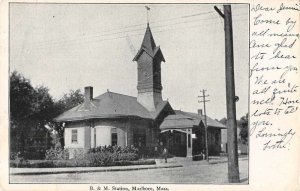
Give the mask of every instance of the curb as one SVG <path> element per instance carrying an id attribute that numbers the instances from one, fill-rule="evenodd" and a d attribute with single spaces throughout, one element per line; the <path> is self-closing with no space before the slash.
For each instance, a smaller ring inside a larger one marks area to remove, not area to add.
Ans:
<path id="1" fill-rule="evenodd" d="M 162 166 L 144 167 L 131 168 L 107 169 L 103 169 L 85 170 L 68 170 L 56 171 L 38 172 L 20 172 L 10 173 L 10 175 L 36 175 L 51 174 L 55 174 L 72 173 L 83 173 L 100 172 L 104 172 L 121 171 L 125 171 L 142 170 L 152 169 L 169 168 L 173 168 L 184 167 L 181 165 L 172 165 L 168 166 Z"/>
<path id="2" fill-rule="evenodd" d="M 209 164 L 214 164 L 225 163 L 229 162 L 227 160 L 223 160 L 221 161 L 217 161 L 209 162 Z M 240 160 L 238 161 L 248 160 L 248 158 L 241 158 L 237 160 Z"/>
<path id="3" fill-rule="evenodd" d="M 209 164 L 214 164 L 227 163 L 229 161 L 212 161 L 214 162 L 209 162 Z"/>

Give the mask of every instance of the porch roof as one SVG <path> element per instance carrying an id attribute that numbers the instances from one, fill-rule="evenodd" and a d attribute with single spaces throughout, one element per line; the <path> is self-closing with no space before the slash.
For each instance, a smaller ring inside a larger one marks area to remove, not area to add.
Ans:
<path id="1" fill-rule="evenodd" d="M 180 114 L 176 114 L 174 115 L 170 115 L 166 117 L 160 126 L 161 131 L 162 130 L 171 129 L 183 129 L 190 128 L 194 126 L 198 126 L 200 122 L 188 116 Z"/>
<path id="2" fill-rule="evenodd" d="M 200 116 L 199 114 L 188 112 L 186 112 L 178 110 L 173 110 L 175 111 L 175 115 L 170 115 L 166 117 L 160 126 L 161 131 L 162 130 L 175 129 L 183 129 L 190 128 L 195 126 L 199 126 L 201 122 L 204 123 L 204 116 Z M 207 116 L 206 117 L 208 128 L 219 128 L 223 129 L 226 128 L 225 125 L 224 125 L 213 119 Z"/>

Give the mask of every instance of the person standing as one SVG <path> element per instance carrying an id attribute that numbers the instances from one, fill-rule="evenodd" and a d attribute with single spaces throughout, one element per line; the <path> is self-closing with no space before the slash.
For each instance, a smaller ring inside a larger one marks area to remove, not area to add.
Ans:
<path id="1" fill-rule="evenodd" d="M 167 154 L 167 149 L 168 148 L 164 147 L 163 152 L 163 156 L 165 160 L 165 163 L 167 163 L 167 156 L 168 152 Z"/>

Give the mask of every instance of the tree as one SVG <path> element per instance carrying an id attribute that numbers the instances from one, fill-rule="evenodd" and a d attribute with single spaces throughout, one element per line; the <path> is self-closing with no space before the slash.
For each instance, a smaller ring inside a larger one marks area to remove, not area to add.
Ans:
<path id="1" fill-rule="evenodd" d="M 76 90 L 70 90 L 70 92 L 66 94 L 59 100 L 55 103 L 56 107 L 56 109 L 57 115 L 58 115 L 82 103 L 84 99 L 83 93 L 82 95 L 80 88 Z"/>
<path id="2" fill-rule="evenodd" d="M 20 153 L 27 158 L 33 157 L 34 158 L 40 158 L 44 156 L 46 150 L 52 146 L 57 144 L 57 139 L 63 147 L 63 123 L 55 123 L 53 119 L 63 112 L 72 108 L 83 102 L 83 95 L 80 90 L 72 90 L 66 94 L 58 101 L 54 101 L 52 97 L 49 93 L 49 89 L 47 87 L 41 86 L 34 88 L 31 84 L 30 80 L 21 75 L 15 70 L 10 76 L 10 151 L 13 153 Z"/>
<path id="3" fill-rule="evenodd" d="M 66 94 L 64 94 L 64 96 L 54 104 L 55 112 L 55 114 L 53 118 L 58 116 L 64 112 L 82 103 L 84 99 L 84 97 L 79 88 L 76 90 L 70 90 L 70 92 Z M 59 143 L 63 148 L 64 144 L 63 133 L 63 123 L 55 122 L 50 122 L 52 123 L 48 123 L 49 128 L 55 131 L 55 140 L 58 141 L 59 141 Z M 52 144 L 54 144 L 54 145 L 58 144 L 57 142 Z"/>
<path id="4" fill-rule="evenodd" d="M 239 138 L 242 142 L 243 143 L 247 144 L 248 142 L 248 112 L 246 115 L 240 118 L 240 120 L 237 120 L 237 124 L 238 126 L 236 127 L 240 129 L 238 137 L 239 137 L 238 140 Z M 227 119 L 225 118 L 223 118 L 219 120 L 219 122 L 225 125 L 227 124 Z"/>
<path id="5" fill-rule="evenodd" d="M 49 131 L 44 127 L 46 123 L 52 119 L 54 112 L 54 103 L 52 97 L 50 96 L 48 88 L 42 86 L 35 88 L 32 87 L 31 82 L 20 74 L 14 70 L 10 77 L 10 143 L 12 152 L 19 152 L 23 155 L 28 154 L 28 156 L 32 156 L 36 155 L 45 150 L 50 146 L 50 140 Z"/>
<path id="6" fill-rule="evenodd" d="M 220 119 L 219 122 L 226 126 L 227 122 L 227 118 L 223 117 L 225 118 Z"/>
<path id="7" fill-rule="evenodd" d="M 33 115 L 34 109 L 31 103 L 34 98 L 34 88 L 31 86 L 30 81 L 19 74 L 15 70 L 10 77 L 10 140 L 11 150 L 16 152 L 20 152 L 24 150 L 24 147 L 28 131 L 26 131 L 26 127 L 29 126 L 29 122 L 28 118 L 29 118 Z"/>
<path id="8" fill-rule="evenodd" d="M 239 136 L 240 136 L 243 143 L 247 144 L 248 142 L 248 119 L 249 117 L 248 112 L 245 116 L 241 117 L 241 118 L 238 122 L 239 128 L 240 126 L 240 131 Z"/>

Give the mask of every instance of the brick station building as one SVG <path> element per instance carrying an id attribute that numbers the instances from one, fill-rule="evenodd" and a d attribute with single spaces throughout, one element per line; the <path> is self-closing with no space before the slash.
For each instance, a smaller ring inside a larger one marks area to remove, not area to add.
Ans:
<path id="1" fill-rule="evenodd" d="M 65 149 L 69 149 L 71 159 L 76 149 L 82 149 L 87 150 L 95 147 L 109 145 L 117 145 L 123 147 L 133 145 L 141 150 L 145 149 L 149 152 L 155 151 L 158 146 L 166 146 L 170 153 L 176 156 L 192 156 L 192 154 L 198 154 L 204 151 L 205 147 L 203 116 L 201 113 L 193 113 L 185 112 L 173 109 L 168 101 L 162 99 L 161 68 L 161 63 L 166 61 L 159 46 L 156 45 L 148 23 L 141 47 L 137 53 L 133 60 L 137 62 L 138 76 L 138 81 L 137 85 L 138 95 L 134 97 L 108 91 L 101 95 L 94 97 L 92 87 L 85 87 L 85 98 L 83 103 L 59 115 L 55 120 L 58 122 L 65 122 L 64 131 Z M 207 116 L 208 126 L 208 135 L 210 155 L 219 155 L 221 148 L 221 129 L 226 127 L 225 126 Z"/>

